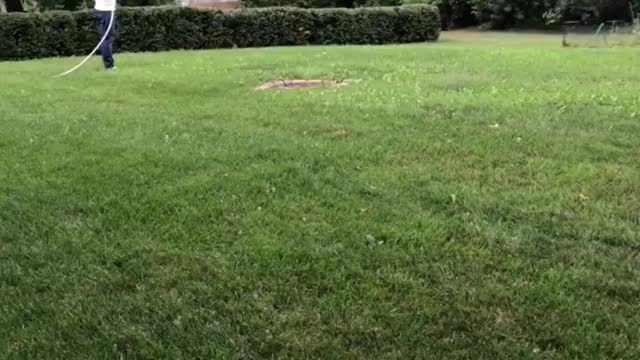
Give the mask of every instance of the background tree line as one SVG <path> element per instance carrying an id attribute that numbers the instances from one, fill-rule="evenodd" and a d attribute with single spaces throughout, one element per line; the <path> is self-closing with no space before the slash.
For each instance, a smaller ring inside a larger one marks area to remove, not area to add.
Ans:
<path id="1" fill-rule="evenodd" d="M 344 7 L 349 8 L 367 6 L 386 6 L 421 3 L 436 4 L 440 9 L 443 28 L 457 28 L 477 25 L 481 24 L 494 29 L 502 29 L 517 26 L 533 26 L 557 24 L 563 21 L 574 20 L 589 22 L 597 22 L 609 20 L 620 20 L 632 22 L 632 7 L 637 15 L 640 10 L 640 0 L 242 0 L 245 7 L 291 6 L 306 8 L 325 8 Z M 92 0 L 0 0 L 0 10 L 18 11 L 76 10 L 92 7 Z M 176 0 L 118 0 L 119 6 L 150 6 L 171 4 Z"/>
<path id="2" fill-rule="evenodd" d="M 636 14 L 640 8 L 640 0 L 469 0 L 244 0 L 245 6 L 254 7 L 282 6 L 315 7 L 335 7 L 382 6 L 422 3 L 436 4 L 440 9 L 444 28 L 456 28 L 484 24 L 494 29 L 507 28 L 515 26 L 548 25 L 570 20 L 576 20 L 588 22 L 595 22 L 609 20 L 620 20 L 632 22 L 631 5 L 635 8 Z"/>

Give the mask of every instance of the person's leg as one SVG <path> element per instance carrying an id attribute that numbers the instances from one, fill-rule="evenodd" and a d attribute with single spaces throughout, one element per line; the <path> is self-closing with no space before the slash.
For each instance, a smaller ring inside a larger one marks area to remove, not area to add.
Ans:
<path id="1" fill-rule="evenodd" d="M 110 69 L 114 67 L 115 63 L 113 57 L 112 51 L 114 36 L 115 21 L 100 48 L 100 51 L 105 69 Z M 97 14 L 99 28 L 100 38 L 104 36 L 108 29 L 111 17 L 111 13 L 107 12 L 99 11 Z"/>

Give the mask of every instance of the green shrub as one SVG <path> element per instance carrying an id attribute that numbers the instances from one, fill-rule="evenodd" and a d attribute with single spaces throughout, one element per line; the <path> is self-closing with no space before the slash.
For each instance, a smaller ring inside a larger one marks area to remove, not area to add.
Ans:
<path id="1" fill-rule="evenodd" d="M 400 6 L 405 4 L 404 0 L 353 0 L 352 7 L 377 7 L 396 6 Z M 408 4 L 406 5 L 426 4 L 426 2 L 420 3 Z"/>
<path id="2" fill-rule="evenodd" d="M 282 7 L 285 6 L 289 7 L 312 8 L 347 8 L 370 7 L 378 7 L 399 6 L 404 4 L 403 0 L 242 0 L 243 7 L 248 8 Z"/>
<path id="3" fill-rule="evenodd" d="M 438 6 L 441 16 L 443 29 L 464 27 L 486 22 L 493 28 L 507 28 L 513 26 L 544 25 L 544 23 L 556 23 L 568 20 L 602 21 L 609 20 L 621 20 L 632 21 L 629 6 L 630 1 L 640 12 L 640 0 L 242 0 L 245 7 L 291 6 L 311 8 L 335 7 L 388 6 L 415 4 L 428 4 Z"/>
<path id="4" fill-rule="evenodd" d="M 285 6 L 307 8 L 347 8 L 370 7 L 412 5 L 434 5 L 439 8 L 441 16 L 443 29 L 464 27 L 472 25 L 476 23 L 469 0 L 242 0 L 243 7 L 248 8 L 259 8 Z"/>
<path id="5" fill-rule="evenodd" d="M 489 23 L 492 28 L 505 28 L 517 25 L 545 22 L 560 22 L 568 20 L 579 20 L 595 22 L 610 20 L 623 20 L 632 21 L 629 6 L 629 0 L 468 0 L 472 6 L 474 14 L 479 22 Z M 640 0 L 631 0 L 632 4 L 640 5 Z"/>
<path id="6" fill-rule="evenodd" d="M 89 9 L 93 7 L 95 3 L 95 0 L 33 0 L 32 2 L 35 10 L 40 11 L 67 10 L 72 11 L 76 10 Z M 117 0 L 118 6 L 127 7 L 158 6 L 174 4 L 176 0 Z"/>
<path id="7" fill-rule="evenodd" d="M 523 23 L 529 23 L 542 22 L 545 13 L 556 0 L 471 0 L 473 12 L 479 22 L 488 23 L 494 28 L 508 28 Z"/>
<path id="8" fill-rule="evenodd" d="M 118 50 L 132 52 L 177 49 L 203 49 L 208 48 L 319 44 L 373 44 L 433 41 L 439 39 L 440 17 L 437 7 L 422 5 L 391 8 L 327 9 L 276 8 L 250 9 L 234 12 L 171 7 L 139 8 L 120 8 L 117 14 Z M 96 30 L 95 21 L 91 12 L 50 12 L 38 14 L 0 14 L 0 60 L 25 59 L 55 56 L 79 55 L 89 53 L 99 40 Z"/>
<path id="9" fill-rule="evenodd" d="M 352 5 L 354 0 L 348 0 L 348 3 L 344 3 L 344 0 L 340 4 L 339 0 L 242 0 L 243 7 L 250 8 L 280 7 L 289 7 L 312 8 L 324 8 L 347 7 L 354 7 Z"/>
<path id="10" fill-rule="evenodd" d="M 0 58 L 30 58 L 66 55 L 72 54 L 77 45 L 76 35 L 77 29 L 75 17 L 71 13 L 59 12 L 46 13 L 37 15 L 19 13 L 5 14 L 0 15 Z"/>
<path id="11" fill-rule="evenodd" d="M 609 20 L 626 20 L 631 21 L 631 11 L 629 6 L 630 2 L 636 8 L 640 7 L 640 0 L 600 0 L 557 0 L 554 7 L 550 8 L 545 14 L 545 18 L 550 22 L 556 22 L 564 20 L 600 21 Z"/>
<path id="12" fill-rule="evenodd" d="M 403 0 L 403 4 L 427 3 L 438 6 L 441 15 L 442 23 L 442 28 L 446 29 L 466 27 L 476 24 L 476 19 L 473 14 L 471 4 L 469 0 Z"/>

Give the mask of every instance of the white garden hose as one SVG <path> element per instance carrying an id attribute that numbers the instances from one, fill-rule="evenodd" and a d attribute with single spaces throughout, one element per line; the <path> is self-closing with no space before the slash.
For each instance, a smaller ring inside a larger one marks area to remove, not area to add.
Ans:
<path id="1" fill-rule="evenodd" d="M 85 63 L 93 56 L 103 43 L 109 35 L 114 22 L 115 14 L 115 10 L 113 10 L 109 13 L 111 14 L 109 23 L 107 29 L 101 39 L 97 45 L 89 55 L 82 60 L 79 64 L 72 68 L 62 73 L 55 76 L 56 77 L 66 76 L 66 75 L 70 74 L 79 68 Z"/>

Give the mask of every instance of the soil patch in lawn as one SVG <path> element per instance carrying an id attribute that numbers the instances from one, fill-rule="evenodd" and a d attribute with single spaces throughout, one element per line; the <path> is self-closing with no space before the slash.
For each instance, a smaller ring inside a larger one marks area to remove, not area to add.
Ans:
<path id="1" fill-rule="evenodd" d="M 342 86 L 350 84 L 351 80 L 314 80 L 297 79 L 293 80 L 277 80 L 268 82 L 261 85 L 255 88 L 254 90 L 281 89 L 306 88 L 309 87 L 315 87 Z"/>

